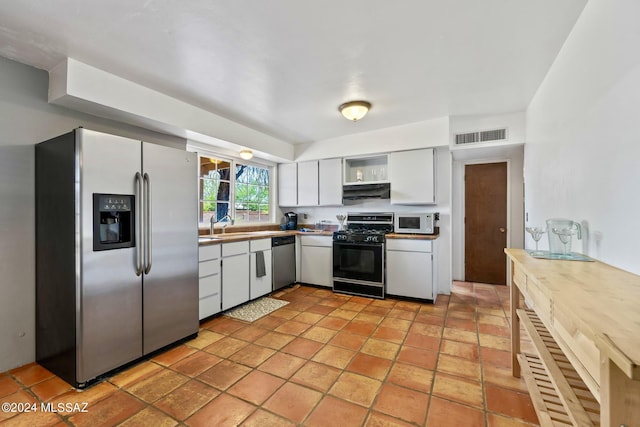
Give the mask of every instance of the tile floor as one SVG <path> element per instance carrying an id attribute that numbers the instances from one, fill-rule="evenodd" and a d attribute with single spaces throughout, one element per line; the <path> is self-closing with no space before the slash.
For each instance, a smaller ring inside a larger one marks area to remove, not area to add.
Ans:
<path id="1" fill-rule="evenodd" d="M 278 295 L 290 304 L 250 324 L 222 316 L 204 322 L 197 338 L 118 374 L 82 392 L 78 392 L 36 363 L 0 374 L 0 402 L 35 402 L 39 411 L 19 413 L 0 412 L 0 424 L 26 426 L 236 426 L 442 426 L 488 426 L 493 427 L 537 425 L 537 419 L 523 381 L 510 376 L 508 297 L 507 287 L 455 282 L 451 297 L 440 296 L 436 305 L 393 300 L 379 300 L 335 294 L 328 290 L 299 286 Z M 46 412 L 40 409 L 40 402 L 50 402 L 54 408 L 63 403 L 74 412 Z M 87 402 L 86 412 L 79 412 L 80 404 Z"/>

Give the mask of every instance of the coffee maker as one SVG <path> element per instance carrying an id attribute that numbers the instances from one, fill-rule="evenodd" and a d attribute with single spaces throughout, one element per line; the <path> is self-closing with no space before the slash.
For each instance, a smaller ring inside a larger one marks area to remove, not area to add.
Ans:
<path id="1" fill-rule="evenodd" d="M 286 229 L 289 230 L 296 230 L 298 226 L 298 215 L 294 212 L 288 212 L 284 214 L 286 223 Z"/>

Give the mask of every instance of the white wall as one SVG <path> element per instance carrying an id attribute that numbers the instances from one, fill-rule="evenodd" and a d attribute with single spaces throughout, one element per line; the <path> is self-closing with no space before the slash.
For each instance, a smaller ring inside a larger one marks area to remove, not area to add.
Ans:
<path id="1" fill-rule="evenodd" d="M 46 72 L 0 57 L 0 372 L 34 361 L 35 357 L 35 254 L 34 175 L 34 144 L 69 131 L 79 126 L 177 147 L 185 147 L 185 141 L 174 137 L 170 137 L 68 110 L 47 103 L 48 76 Z"/>
<path id="2" fill-rule="evenodd" d="M 334 225 L 338 224 L 336 214 L 345 214 L 349 212 L 440 212 L 440 220 L 438 224 L 440 228 L 440 236 L 437 241 L 438 253 L 438 293 L 449 294 L 451 290 L 451 207 L 450 200 L 451 178 L 451 157 L 447 147 L 437 147 L 436 152 L 436 184 L 437 204 L 432 206 L 413 206 L 391 205 L 389 200 L 364 200 L 350 201 L 346 205 L 338 207 L 313 207 L 281 208 L 285 212 L 293 211 L 299 213 L 299 223 L 315 224 L 317 221 L 328 220 Z M 307 214 L 307 219 L 302 218 L 302 214 Z"/>
<path id="3" fill-rule="evenodd" d="M 543 225 L 546 218 L 561 217 L 587 222 L 589 242 L 584 249 L 590 255 L 620 268 L 640 274 L 640 227 L 637 220 L 640 209 L 640 72 L 640 28 L 637 21 L 640 11 L 640 3 L 636 0 L 590 0 L 584 10 L 527 110 L 527 142 L 525 149 L 526 210 L 529 214 L 527 225 Z M 546 239 L 542 238 L 540 247 L 547 248 Z M 528 237 L 528 247 L 533 244 Z M 580 244 L 574 250 L 581 251 Z"/>

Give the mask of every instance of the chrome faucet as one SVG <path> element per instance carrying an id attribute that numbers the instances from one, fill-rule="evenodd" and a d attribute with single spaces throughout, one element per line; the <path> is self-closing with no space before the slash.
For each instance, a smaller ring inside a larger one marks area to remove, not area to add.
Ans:
<path id="1" fill-rule="evenodd" d="M 219 222 L 223 222 L 226 218 L 227 219 L 229 220 L 225 222 L 222 227 L 222 233 L 224 234 L 226 228 L 229 224 L 233 225 L 235 221 L 228 214 L 219 220 L 215 220 L 214 216 L 211 217 L 210 222 L 210 234 L 213 235 L 214 233 L 214 225 Z"/>

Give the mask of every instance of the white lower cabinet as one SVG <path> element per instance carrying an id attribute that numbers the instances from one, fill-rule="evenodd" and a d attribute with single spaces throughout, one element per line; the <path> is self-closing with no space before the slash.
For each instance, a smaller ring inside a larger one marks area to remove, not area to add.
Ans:
<path id="1" fill-rule="evenodd" d="M 212 245 L 208 246 L 201 246 L 199 249 L 199 320 L 208 317 L 221 311 L 221 290 L 220 245 Z"/>
<path id="2" fill-rule="evenodd" d="M 250 268 L 249 245 L 249 241 L 243 241 L 239 242 L 222 243 L 222 310 L 226 310 L 246 302 L 249 300 L 250 288 L 250 276 L 249 272 Z"/>
<path id="3" fill-rule="evenodd" d="M 304 283 L 317 285 L 327 287 L 332 287 L 333 279 L 332 239 L 332 236 L 301 236 L 301 246 L 300 265 L 301 275 L 300 280 Z"/>
<path id="4" fill-rule="evenodd" d="M 390 295 L 432 300 L 435 302 L 437 294 L 433 284 L 437 282 L 435 277 L 434 260 L 434 252 L 435 241 L 429 240 L 397 239 L 386 239 L 386 258 L 387 278 L 386 293 Z"/>
<path id="5" fill-rule="evenodd" d="M 269 238 L 250 241 L 250 299 L 252 300 L 272 292 L 272 262 L 271 239 Z M 259 256 L 262 256 L 264 260 L 264 275 L 258 277 L 258 264 L 257 260 Z"/>

